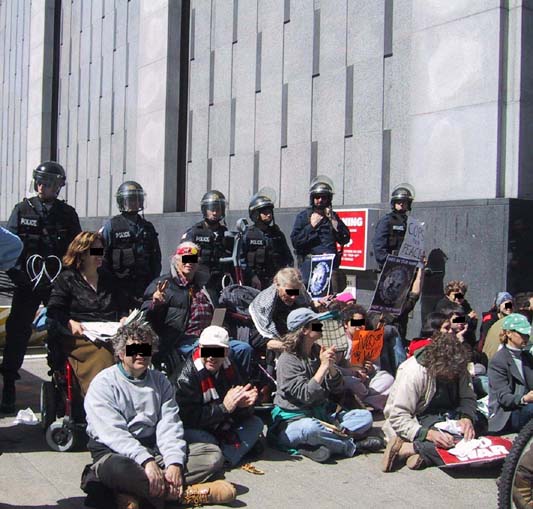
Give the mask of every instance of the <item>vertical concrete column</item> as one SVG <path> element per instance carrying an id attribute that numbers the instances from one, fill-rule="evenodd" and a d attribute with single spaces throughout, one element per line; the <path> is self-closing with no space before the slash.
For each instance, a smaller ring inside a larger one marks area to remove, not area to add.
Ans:
<path id="1" fill-rule="evenodd" d="M 181 1 L 169 0 L 140 0 L 140 16 L 137 76 L 138 80 L 136 154 L 136 172 L 139 177 L 144 175 L 143 186 L 148 194 L 147 212 L 156 213 L 175 211 L 177 196 L 177 160 L 179 85 L 179 45 L 181 25 Z"/>

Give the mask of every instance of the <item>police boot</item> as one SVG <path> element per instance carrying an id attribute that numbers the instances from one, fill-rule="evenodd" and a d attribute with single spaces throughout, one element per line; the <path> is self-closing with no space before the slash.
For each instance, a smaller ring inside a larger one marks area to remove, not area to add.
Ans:
<path id="1" fill-rule="evenodd" d="M 9 379 L 4 378 L 4 381 L 2 395 L 2 402 L 0 406 L 0 413 L 9 414 L 15 412 L 15 401 L 16 397 L 15 384 L 15 380 Z"/>

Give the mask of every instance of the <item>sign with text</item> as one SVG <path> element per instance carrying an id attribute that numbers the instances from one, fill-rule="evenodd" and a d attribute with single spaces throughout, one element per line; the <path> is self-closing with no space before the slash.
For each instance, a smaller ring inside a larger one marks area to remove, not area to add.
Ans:
<path id="1" fill-rule="evenodd" d="M 361 270 L 366 270 L 367 261 L 366 259 L 368 236 L 368 209 L 346 209 L 344 210 L 336 210 L 335 212 L 348 228 L 350 232 L 350 242 L 346 245 L 342 247 L 342 255 L 340 265 L 340 269 Z"/>
<path id="2" fill-rule="evenodd" d="M 309 280 L 307 289 L 311 297 L 315 299 L 323 297 L 329 294 L 335 254 L 325 254 L 323 255 L 313 255 L 311 258 L 311 264 Z"/>
<path id="3" fill-rule="evenodd" d="M 507 456 L 512 446 L 511 440 L 498 436 L 484 436 L 477 439 L 480 443 L 479 446 L 469 451 L 463 456 L 457 456 L 452 454 L 446 449 L 436 448 L 437 452 L 445 464 L 440 467 L 453 467 L 470 464 L 478 464 L 502 460 Z"/>
<path id="4" fill-rule="evenodd" d="M 376 330 L 355 330 L 352 340 L 352 347 L 350 360 L 352 365 L 363 365 L 365 361 L 375 362 L 381 354 L 384 340 L 384 328 L 382 327 Z"/>
<path id="5" fill-rule="evenodd" d="M 423 261 L 425 254 L 425 224 L 409 216 L 407 223 L 406 233 L 398 254 L 399 257 L 421 261 Z"/>

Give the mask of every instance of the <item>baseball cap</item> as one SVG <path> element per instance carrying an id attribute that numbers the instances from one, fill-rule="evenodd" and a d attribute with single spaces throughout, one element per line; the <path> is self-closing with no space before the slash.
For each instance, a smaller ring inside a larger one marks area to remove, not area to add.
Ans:
<path id="1" fill-rule="evenodd" d="M 525 316 L 521 314 L 517 313 L 512 313 L 505 318 L 502 325 L 502 330 L 510 330 L 515 331 L 521 334 L 530 335 L 531 333 L 531 326 L 529 322 Z"/>
<path id="2" fill-rule="evenodd" d="M 496 301 L 495 299 L 496 306 L 500 306 L 503 302 L 514 300 L 511 294 L 507 292 L 500 292 L 497 294 Z"/>
<path id="3" fill-rule="evenodd" d="M 202 332 L 199 338 L 199 346 L 220 347 L 229 348 L 229 336 L 227 331 L 223 328 L 219 326 L 212 325 L 205 328 Z"/>
<path id="4" fill-rule="evenodd" d="M 319 320 L 323 320 L 331 317 L 331 312 L 317 313 L 313 312 L 310 308 L 299 308 L 290 312 L 287 319 L 287 326 L 290 331 L 294 331 L 299 328 L 313 321 Z"/>

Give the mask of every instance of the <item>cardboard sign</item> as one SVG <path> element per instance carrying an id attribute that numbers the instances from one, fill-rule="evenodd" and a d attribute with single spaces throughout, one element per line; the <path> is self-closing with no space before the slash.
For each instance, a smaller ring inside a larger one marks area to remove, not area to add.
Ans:
<path id="1" fill-rule="evenodd" d="M 363 365 L 365 361 L 375 362 L 379 357 L 383 348 L 384 336 L 384 327 L 376 330 L 355 330 L 352 340 L 351 361 L 351 365 Z"/>
<path id="2" fill-rule="evenodd" d="M 398 254 L 399 257 L 420 261 L 422 261 L 425 255 L 425 224 L 409 216 L 407 223 L 406 233 Z"/>
<path id="3" fill-rule="evenodd" d="M 369 310 L 371 312 L 385 312 L 397 316 L 401 314 L 406 299 L 408 295 L 413 282 L 418 262 L 414 260 L 406 259 L 391 255 L 388 256 L 380 276 Z"/>
<path id="4" fill-rule="evenodd" d="M 310 273 L 307 290 L 312 298 L 320 298 L 329 294 L 335 254 L 327 254 L 323 255 L 313 255 L 311 258 L 311 264 Z"/>
<path id="5" fill-rule="evenodd" d="M 445 464 L 440 468 L 453 467 L 470 464 L 478 464 L 497 461 L 501 460 L 507 456 L 511 450 L 512 444 L 511 440 L 497 436 L 485 436 L 479 438 L 481 445 L 463 457 L 458 457 L 441 448 L 436 448 L 437 452 Z"/>
<path id="6" fill-rule="evenodd" d="M 342 255 L 340 265 L 340 269 L 362 270 L 366 270 L 367 261 L 366 259 L 368 231 L 368 209 L 346 209 L 344 210 L 336 210 L 335 212 L 348 228 L 350 232 L 350 242 L 346 245 L 342 247 Z"/>

